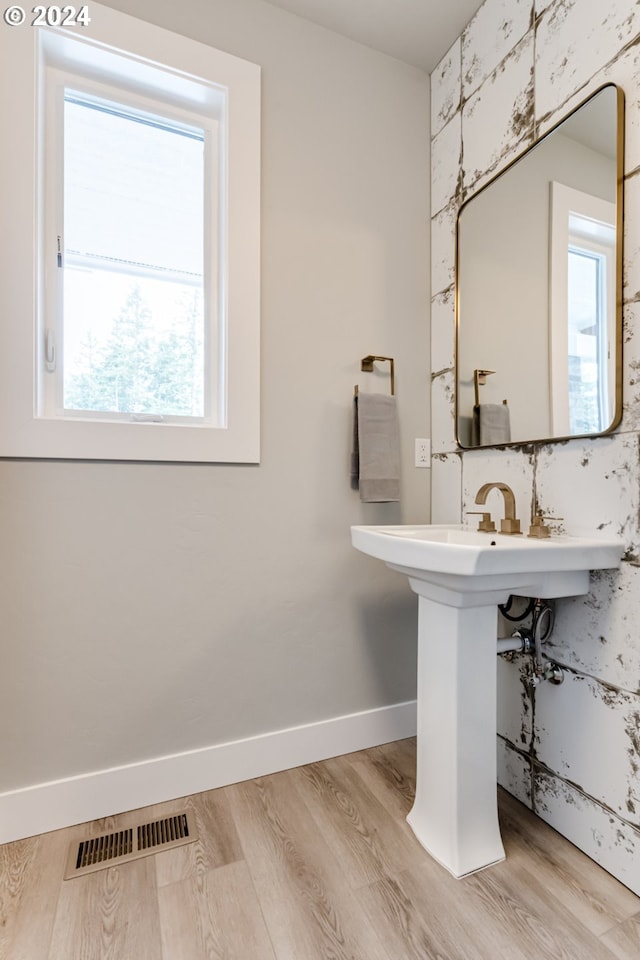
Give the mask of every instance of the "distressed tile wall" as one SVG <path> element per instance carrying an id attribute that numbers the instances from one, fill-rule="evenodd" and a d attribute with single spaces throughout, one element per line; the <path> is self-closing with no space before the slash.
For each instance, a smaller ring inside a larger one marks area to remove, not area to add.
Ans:
<path id="1" fill-rule="evenodd" d="M 604 531 L 624 538 L 626 553 L 620 570 L 595 573 L 589 596 L 558 601 L 556 624 L 548 652 L 566 671 L 563 685 L 541 684 L 533 691 L 523 683 L 522 664 L 499 659 L 498 755 L 500 783 L 632 889 L 640 895 L 640 135 L 640 6 L 633 0 L 487 0 L 432 74 L 432 356 L 433 522 L 459 522 L 482 482 L 503 480 L 514 488 L 520 516 L 527 520 L 534 507 L 563 520 L 556 527 L 576 536 Z M 624 352 L 624 414 L 620 428 L 613 436 L 503 450 L 459 452 L 454 427 L 455 221 L 461 203 L 593 90 L 609 80 L 622 86 L 626 99 Z"/>

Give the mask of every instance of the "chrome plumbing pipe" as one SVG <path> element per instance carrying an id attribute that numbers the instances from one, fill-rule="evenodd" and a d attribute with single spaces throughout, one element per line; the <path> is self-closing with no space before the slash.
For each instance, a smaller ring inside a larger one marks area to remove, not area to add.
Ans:
<path id="1" fill-rule="evenodd" d="M 545 674 L 545 658 L 542 652 L 542 644 L 548 639 L 552 632 L 554 624 L 555 615 L 552 601 L 545 601 L 540 599 L 536 599 L 532 619 L 532 630 L 534 645 L 535 674 L 542 678 Z"/>

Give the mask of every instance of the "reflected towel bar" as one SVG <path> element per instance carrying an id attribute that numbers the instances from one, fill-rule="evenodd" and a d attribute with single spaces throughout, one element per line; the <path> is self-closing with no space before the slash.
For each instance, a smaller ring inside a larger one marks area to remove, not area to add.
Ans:
<path id="1" fill-rule="evenodd" d="M 474 369 L 474 382 L 475 404 L 478 407 L 480 403 L 479 396 L 479 385 L 486 385 L 486 378 L 487 376 L 495 373 L 495 371 L 486 369 Z"/>
<path id="2" fill-rule="evenodd" d="M 485 369 L 474 369 L 474 383 L 475 407 L 480 407 L 479 391 L 479 387 L 486 384 L 486 378 L 487 376 L 495 373 L 496 371 Z M 507 406 L 507 399 L 503 399 L 502 403 Z"/>

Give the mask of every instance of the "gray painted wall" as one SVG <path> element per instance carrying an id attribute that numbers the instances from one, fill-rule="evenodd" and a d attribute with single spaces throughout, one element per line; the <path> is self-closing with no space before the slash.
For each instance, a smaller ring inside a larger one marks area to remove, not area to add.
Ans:
<path id="1" fill-rule="evenodd" d="M 404 579 L 350 548 L 349 527 L 353 522 L 428 521 L 429 471 L 413 469 L 413 439 L 428 429 L 428 79 L 423 73 L 255 0 L 126 0 L 112 6 L 263 65 L 262 324 L 262 464 L 257 466 L 63 462 L 0 462 L 2 669 L 0 673 L 0 792 L 412 699 L 415 695 L 416 601 Z M 387 378 L 359 372 L 359 358 L 371 352 L 395 356 L 402 435 L 403 484 L 401 505 L 362 505 L 348 482 L 353 383 L 367 381 L 386 391 Z"/>

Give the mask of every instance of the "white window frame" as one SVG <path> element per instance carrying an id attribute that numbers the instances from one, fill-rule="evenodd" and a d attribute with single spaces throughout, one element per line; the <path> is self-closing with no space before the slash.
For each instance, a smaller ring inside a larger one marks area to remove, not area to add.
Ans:
<path id="1" fill-rule="evenodd" d="M 0 456 L 78 459 L 256 463 L 260 458 L 260 330 L 260 69 L 256 65 L 94 3 L 89 26 L 0 31 L 0 55 L 13 80 L 0 85 L 0 115 L 5 129 L 15 130 L 1 163 L 0 194 L 12 228 L 10 238 L 5 230 L 0 249 L 5 267 L 0 291 Z M 82 89 L 104 85 L 123 89 L 142 103 L 160 101 L 174 111 L 208 115 L 220 130 L 219 170 L 225 189 L 220 192 L 218 247 L 219 326 L 211 352 L 216 366 L 217 410 L 212 418 L 196 422 L 120 422 L 91 417 L 61 416 L 55 404 L 44 404 L 41 391 L 44 336 L 50 314 L 51 287 L 43 266 L 51 250 L 48 246 L 46 196 L 51 197 L 53 166 L 48 157 L 44 102 L 55 71 L 81 77 Z"/>

